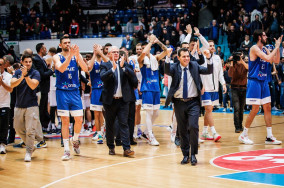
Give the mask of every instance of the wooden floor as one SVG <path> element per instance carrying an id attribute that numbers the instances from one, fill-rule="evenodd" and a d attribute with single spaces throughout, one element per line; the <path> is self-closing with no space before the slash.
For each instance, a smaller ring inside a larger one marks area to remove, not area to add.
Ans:
<path id="1" fill-rule="evenodd" d="M 138 145 L 131 148 L 136 152 L 135 158 L 126 158 L 121 155 L 123 151 L 121 147 L 116 148 L 117 155 L 113 156 L 109 156 L 106 144 L 98 145 L 92 142 L 90 138 L 81 138 L 81 156 L 75 156 L 72 154 L 72 160 L 68 161 L 60 161 L 64 150 L 60 146 L 60 139 L 48 140 L 48 148 L 39 149 L 34 152 L 31 163 L 24 162 L 25 149 L 16 149 L 11 146 L 7 146 L 7 155 L 0 155 L 0 187 L 67 187 L 121 187 L 125 188 L 130 187 L 172 187 L 176 188 L 181 187 L 208 187 L 212 188 L 229 187 L 263 187 L 265 185 L 246 182 L 238 182 L 231 180 L 220 179 L 210 177 L 213 176 L 235 172 L 213 166 L 209 162 L 211 159 L 221 155 L 238 152 L 265 149 L 283 148 L 282 145 L 274 146 L 268 145 L 264 145 L 264 141 L 266 134 L 266 130 L 263 117 L 262 115 L 257 116 L 249 132 L 250 137 L 255 143 L 255 145 L 245 145 L 239 144 L 238 139 L 239 134 L 234 133 L 233 120 L 233 114 L 218 113 L 214 113 L 215 126 L 222 139 L 217 143 L 210 141 L 206 141 L 201 145 L 197 156 L 198 162 L 197 166 L 185 165 L 180 164 L 182 157 L 180 149 L 170 142 L 170 134 L 165 127 L 154 126 L 154 132 L 161 145 L 157 147 L 148 145 L 145 140 L 138 140 Z M 273 116 L 273 135 L 284 142 L 284 118 L 280 116 Z M 166 110 L 161 110 L 159 117 L 154 124 L 159 125 L 169 125 L 171 121 L 171 117 L 172 111 Z M 202 131 L 203 123 L 203 116 L 200 119 L 200 131 Z M 145 112 L 142 112 L 142 123 L 145 123 Z M 265 187 L 273 187 L 266 184 Z"/>

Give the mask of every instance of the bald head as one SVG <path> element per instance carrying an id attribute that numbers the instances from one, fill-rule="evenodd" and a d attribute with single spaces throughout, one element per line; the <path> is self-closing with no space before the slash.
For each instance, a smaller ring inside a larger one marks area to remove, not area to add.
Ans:
<path id="1" fill-rule="evenodd" d="M 33 51 L 29 48 L 28 48 L 24 50 L 23 55 L 28 55 L 32 56 L 33 55 Z"/>

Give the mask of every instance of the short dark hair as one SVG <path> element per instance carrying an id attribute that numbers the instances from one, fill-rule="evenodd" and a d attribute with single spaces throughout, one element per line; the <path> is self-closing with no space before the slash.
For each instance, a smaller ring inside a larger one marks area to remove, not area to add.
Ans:
<path id="1" fill-rule="evenodd" d="M 23 61 L 27 58 L 31 58 L 32 60 L 32 56 L 27 54 L 23 54 L 21 60 Z"/>
<path id="2" fill-rule="evenodd" d="M 178 50 L 178 56 L 180 57 L 181 56 L 181 52 L 188 52 L 189 53 L 188 49 L 186 48 L 182 48 Z"/>
<path id="3" fill-rule="evenodd" d="M 104 47 L 112 46 L 112 44 L 110 43 L 106 43 Z"/>
<path id="4" fill-rule="evenodd" d="M 216 47 L 222 49 L 221 46 L 218 46 Z"/>
<path id="5" fill-rule="evenodd" d="M 39 43 L 36 45 L 36 49 L 37 53 L 39 53 L 41 49 L 44 44 L 45 43 Z"/>
<path id="6" fill-rule="evenodd" d="M 182 45 L 185 44 L 189 44 L 186 42 L 182 42 L 180 45 L 181 49 L 182 47 Z"/>
<path id="7" fill-rule="evenodd" d="M 197 42 L 197 38 L 193 37 L 192 36 L 189 43 L 193 42 Z"/>
<path id="8" fill-rule="evenodd" d="M 123 56 L 123 54 L 126 58 L 126 54 L 127 55 L 125 51 L 121 50 L 119 50 L 119 57 Z"/>
<path id="9" fill-rule="evenodd" d="M 60 38 L 60 42 L 61 44 L 62 40 L 66 39 L 70 39 L 69 35 L 67 34 L 65 35 L 64 35 Z"/>
<path id="10" fill-rule="evenodd" d="M 265 32 L 260 29 L 256 29 L 253 34 L 253 40 L 254 42 L 258 42 L 258 37 L 263 35 L 263 32 Z"/>
<path id="11" fill-rule="evenodd" d="M 148 42 L 142 42 L 141 46 L 149 45 L 148 44 Z"/>

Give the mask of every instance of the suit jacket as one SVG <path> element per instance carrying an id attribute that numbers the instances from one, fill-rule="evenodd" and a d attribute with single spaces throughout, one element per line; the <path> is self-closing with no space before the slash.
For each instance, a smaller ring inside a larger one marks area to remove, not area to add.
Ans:
<path id="1" fill-rule="evenodd" d="M 37 54 L 33 59 L 33 64 L 36 70 L 38 70 L 40 74 L 41 78 L 40 85 L 39 83 L 39 88 L 42 93 L 48 93 L 50 89 L 50 77 L 53 73 L 54 72 L 50 69 L 48 67 L 45 61 Z"/>
<path id="2" fill-rule="evenodd" d="M 182 70 L 180 65 L 180 61 L 179 63 L 172 63 L 174 64 L 166 63 L 164 64 L 165 68 L 165 74 L 172 76 L 172 83 L 166 100 L 165 105 L 167 106 L 173 99 L 174 95 L 178 89 L 180 84 L 182 74 Z M 197 89 L 199 99 L 201 96 L 202 83 L 201 79 L 200 74 L 212 74 L 213 70 L 213 64 L 208 64 L 207 68 L 199 65 L 196 61 L 190 61 L 189 65 L 188 66 L 190 72 Z"/>
<path id="3" fill-rule="evenodd" d="M 120 80 L 122 92 L 122 97 L 124 102 L 130 102 L 135 101 L 134 88 L 137 88 L 138 84 L 138 81 L 136 75 L 133 70 L 132 66 L 128 65 L 130 64 L 125 63 L 123 68 L 122 69 L 118 63 L 117 68 L 119 68 L 120 74 Z M 100 64 L 100 73 L 101 81 L 102 79 L 104 85 L 100 99 L 100 101 L 104 104 L 111 105 L 113 100 L 115 85 L 115 80 L 116 78 L 114 73 L 112 70 L 112 63 L 109 61 Z"/>

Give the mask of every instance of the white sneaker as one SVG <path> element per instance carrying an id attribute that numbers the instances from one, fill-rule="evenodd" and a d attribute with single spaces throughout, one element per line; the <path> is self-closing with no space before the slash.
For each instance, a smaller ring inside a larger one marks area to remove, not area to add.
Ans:
<path id="1" fill-rule="evenodd" d="M 70 151 L 64 151 L 64 154 L 61 159 L 63 160 L 61 161 L 67 161 L 71 159 L 70 156 Z"/>
<path id="2" fill-rule="evenodd" d="M 199 138 L 198 141 L 198 143 L 204 143 L 204 140 L 203 140 Z"/>
<path id="3" fill-rule="evenodd" d="M 213 136 L 214 141 L 216 142 L 221 139 L 221 137 L 218 133 L 214 133 Z"/>
<path id="4" fill-rule="evenodd" d="M 207 133 L 203 133 L 201 136 L 201 139 L 204 140 L 213 140 L 214 138 L 210 135 L 209 135 L 208 131 Z"/>
<path id="5" fill-rule="evenodd" d="M 93 135 L 92 140 L 94 141 L 98 140 L 98 136 L 99 136 L 98 132 L 95 132 Z"/>
<path id="6" fill-rule="evenodd" d="M 172 129 L 172 125 L 168 126 L 167 129 L 166 127 L 167 131 L 172 131 L 173 127 Z"/>
<path id="7" fill-rule="evenodd" d="M 247 137 L 249 136 L 245 136 L 241 134 L 238 139 L 239 139 L 240 142 L 244 144 L 251 145 L 255 143 Z"/>
<path id="8" fill-rule="evenodd" d="M 70 143 L 71 142 L 74 152 L 78 155 L 80 154 L 80 149 L 79 144 L 80 144 L 79 140 L 77 140 L 75 141 L 73 137 L 70 139 Z"/>
<path id="9" fill-rule="evenodd" d="M 225 108 L 224 107 L 223 112 L 226 112 L 227 109 Z"/>
<path id="10" fill-rule="evenodd" d="M 266 136 L 265 144 L 270 145 L 281 145 L 282 143 L 282 141 L 278 141 L 273 135 L 271 138 L 267 138 Z"/>
<path id="11" fill-rule="evenodd" d="M 6 145 L 2 143 L 1 145 L 0 143 L 0 154 L 6 154 L 5 146 Z"/>
<path id="12" fill-rule="evenodd" d="M 149 144 L 153 146 L 159 146 L 159 143 L 154 136 L 153 133 L 150 133 L 149 136 Z"/>
<path id="13" fill-rule="evenodd" d="M 24 161 L 27 162 L 31 162 L 31 153 L 27 152 L 25 156 L 25 157 Z"/>
<path id="14" fill-rule="evenodd" d="M 173 133 L 172 131 L 171 136 L 171 142 L 174 143 L 175 141 L 176 133 Z"/>
<path id="15" fill-rule="evenodd" d="M 271 110 L 274 111 L 278 111 L 278 108 L 274 106 L 274 108 L 273 106 Z"/>

